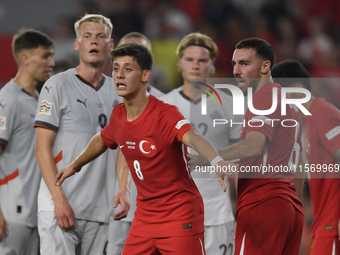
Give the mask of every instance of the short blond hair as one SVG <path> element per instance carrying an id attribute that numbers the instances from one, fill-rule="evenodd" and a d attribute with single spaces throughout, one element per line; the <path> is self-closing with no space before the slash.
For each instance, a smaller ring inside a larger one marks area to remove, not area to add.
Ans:
<path id="1" fill-rule="evenodd" d="M 191 46 L 198 46 L 206 48 L 209 51 L 211 59 L 216 59 L 218 54 L 218 48 L 214 41 L 208 36 L 204 34 L 197 32 L 193 33 L 191 33 L 184 37 L 180 42 L 176 50 L 176 55 L 180 58 L 182 58 L 184 50 L 188 47 Z"/>
<path id="2" fill-rule="evenodd" d="M 81 19 L 76 22 L 74 26 L 77 37 L 78 39 L 79 35 L 79 30 L 82 23 L 87 22 L 91 22 L 105 24 L 109 29 L 109 35 L 110 39 L 111 37 L 113 26 L 109 18 L 104 17 L 103 15 L 97 14 L 85 14 Z"/>

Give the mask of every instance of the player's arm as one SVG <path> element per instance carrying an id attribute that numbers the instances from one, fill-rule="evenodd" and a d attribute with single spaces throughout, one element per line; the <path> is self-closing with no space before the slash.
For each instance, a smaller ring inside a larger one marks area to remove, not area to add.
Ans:
<path id="1" fill-rule="evenodd" d="M 229 162 L 224 162 L 222 158 L 218 154 L 216 150 L 211 143 L 211 142 L 198 133 L 196 129 L 191 129 L 184 134 L 182 138 L 182 142 L 187 146 L 193 149 L 204 159 L 211 163 L 215 168 L 217 174 L 219 178 L 219 181 L 222 186 L 223 190 L 226 191 L 226 186 L 224 180 L 224 175 L 231 175 L 231 172 L 225 172 L 217 171 L 218 167 L 222 167 L 219 169 L 229 169 L 232 167 L 237 167 L 237 164 L 233 164 L 239 161 L 236 159 L 232 160 Z"/>
<path id="2" fill-rule="evenodd" d="M 239 159 L 240 163 L 241 162 L 260 156 L 265 146 L 267 141 L 267 137 L 263 134 L 256 131 L 252 131 L 247 134 L 246 139 L 235 144 L 227 148 L 218 151 L 219 155 L 226 161 L 234 159 Z M 207 165 L 210 163 L 206 160 L 203 160 L 199 157 L 194 155 L 190 155 L 190 163 L 191 169 L 198 165 Z"/>
<path id="3" fill-rule="evenodd" d="M 116 170 L 116 174 L 118 181 L 120 189 L 119 193 L 116 195 L 113 206 L 115 208 L 117 207 L 119 202 L 121 205 L 121 209 L 113 216 L 114 220 L 119 220 L 127 216 L 130 206 L 129 200 L 130 192 L 130 187 L 131 177 L 129 168 L 125 158 L 121 150 L 119 150 L 117 159 Z"/>
<path id="4" fill-rule="evenodd" d="M 304 152 L 301 152 L 299 158 L 298 167 L 294 181 L 294 185 L 296 192 L 297 193 L 300 200 L 302 199 L 303 190 L 304 186 L 305 178 L 305 172 L 300 170 L 303 169 L 304 169 L 305 163 Z M 302 167 L 299 167 L 300 166 Z"/>
<path id="5" fill-rule="evenodd" d="M 55 186 L 55 177 L 57 173 L 57 170 L 51 148 L 55 137 L 55 132 L 51 130 L 41 127 L 36 127 L 36 156 L 41 172 L 43 178 L 52 196 L 53 201 L 55 206 L 55 215 L 57 222 L 60 227 L 66 231 L 75 229 L 74 224 L 74 213 L 71 207 L 68 202 L 66 197 L 62 189 Z"/>
<path id="6" fill-rule="evenodd" d="M 2 241 L 3 235 L 3 234 L 7 234 L 6 223 L 6 222 L 2 213 L 1 208 L 0 209 L 0 242 Z"/>
<path id="7" fill-rule="evenodd" d="M 55 179 L 55 186 L 59 186 L 63 183 L 65 179 L 75 174 L 75 173 L 80 171 L 82 167 L 98 157 L 108 149 L 107 145 L 104 142 L 101 137 L 100 133 L 98 133 L 92 138 L 87 146 L 83 152 L 69 165 L 61 170 L 58 174 L 56 172 Z"/>

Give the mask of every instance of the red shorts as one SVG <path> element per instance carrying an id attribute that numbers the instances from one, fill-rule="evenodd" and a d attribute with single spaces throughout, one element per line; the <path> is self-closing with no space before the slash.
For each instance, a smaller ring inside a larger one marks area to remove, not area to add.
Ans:
<path id="1" fill-rule="evenodd" d="M 340 255 L 340 243 L 339 236 L 316 236 L 313 242 L 311 249 L 311 255 L 327 254 L 332 255 Z"/>
<path id="2" fill-rule="evenodd" d="M 303 215 L 289 202 L 279 197 L 275 197 L 256 206 L 242 214 L 237 220 L 235 247 L 235 255 L 289 255 L 298 255 L 303 229 Z"/>
<path id="3" fill-rule="evenodd" d="M 140 237 L 132 235 L 129 233 L 124 246 L 122 253 L 122 255 L 172 255 L 177 255 L 181 254 L 190 255 L 206 255 L 205 251 L 204 240 L 204 233 L 199 234 L 190 236 L 185 236 L 162 238 L 158 238 Z"/>

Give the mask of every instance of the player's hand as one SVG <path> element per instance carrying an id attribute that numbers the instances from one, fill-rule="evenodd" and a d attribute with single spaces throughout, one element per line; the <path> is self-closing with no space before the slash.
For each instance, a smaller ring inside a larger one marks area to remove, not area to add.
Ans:
<path id="1" fill-rule="evenodd" d="M 5 234 L 7 234 L 6 222 L 2 213 L 0 209 L 0 242 L 2 241 L 4 233 Z"/>
<path id="2" fill-rule="evenodd" d="M 190 171 L 193 171 L 196 167 L 197 166 L 205 166 L 209 165 L 209 162 L 198 155 L 189 154 L 189 152 L 187 155 L 189 159 L 189 163 L 188 161 L 190 167 Z"/>
<path id="3" fill-rule="evenodd" d="M 56 186 L 60 186 L 64 181 L 67 178 L 73 175 L 81 170 L 81 168 L 78 168 L 74 166 L 74 163 L 72 163 L 61 170 L 56 176 Z"/>
<path id="4" fill-rule="evenodd" d="M 65 199 L 55 200 L 54 198 L 54 210 L 56 219 L 59 226 L 65 231 L 69 231 L 75 229 L 74 221 L 75 223 L 75 218 L 73 210 L 67 200 Z"/>
<path id="5" fill-rule="evenodd" d="M 233 171 L 234 171 L 238 169 L 238 165 L 237 162 L 239 162 L 239 159 L 233 159 L 235 160 L 227 161 L 219 161 L 215 166 L 215 171 L 218 177 L 218 180 L 222 187 L 224 192 L 226 192 L 227 189 L 226 186 L 224 179 L 225 176 L 229 176 L 232 175 Z"/>
<path id="6" fill-rule="evenodd" d="M 120 203 L 121 207 L 120 210 L 116 213 L 115 214 L 113 218 L 115 220 L 119 220 L 126 217 L 130 208 L 130 204 L 129 200 L 130 192 L 127 190 L 122 190 L 124 191 L 120 191 L 116 196 L 114 201 L 113 208 L 116 208 Z"/>

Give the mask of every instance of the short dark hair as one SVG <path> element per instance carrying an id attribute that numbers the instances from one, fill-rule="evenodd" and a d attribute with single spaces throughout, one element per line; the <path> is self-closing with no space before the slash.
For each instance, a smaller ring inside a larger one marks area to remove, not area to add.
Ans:
<path id="1" fill-rule="evenodd" d="M 142 71 L 145 70 L 150 70 L 152 69 L 153 61 L 152 55 L 150 51 L 144 46 L 140 45 L 136 43 L 128 43 L 121 45 L 114 49 L 109 53 L 112 62 L 113 62 L 115 58 L 119 57 L 130 56 L 138 63 Z"/>
<path id="2" fill-rule="evenodd" d="M 239 42 L 235 47 L 235 49 L 247 49 L 251 48 L 255 51 L 257 56 L 265 60 L 269 60 L 271 63 L 270 68 L 271 70 L 275 62 L 275 53 L 273 47 L 266 41 L 262 39 L 258 38 L 248 38 Z"/>
<path id="3" fill-rule="evenodd" d="M 272 76 L 274 81 L 278 83 L 283 87 L 289 87 L 297 83 L 301 83 L 307 90 L 311 91 L 311 87 L 310 76 L 308 72 L 304 66 L 299 62 L 295 60 L 291 59 L 287 59 L 275 65 L 272 70 L 271 73 Z"/>
<path id="4" fill-rule="evenodd" d="M 52 48 L 54 45 L 52 40 L 44 33 L 34 29 L 20 29 L 14 36 L 12 42 L 12 51 L 17 63 L 19 63 L 18 54 L 21 51 L 27 49 L 35 49 L 41 46 L 48 48 Z"/>

